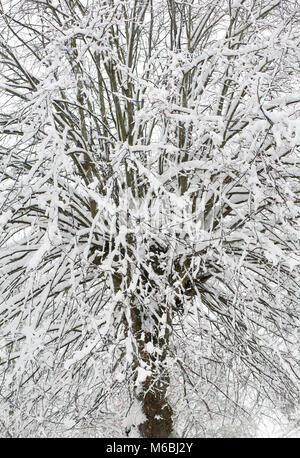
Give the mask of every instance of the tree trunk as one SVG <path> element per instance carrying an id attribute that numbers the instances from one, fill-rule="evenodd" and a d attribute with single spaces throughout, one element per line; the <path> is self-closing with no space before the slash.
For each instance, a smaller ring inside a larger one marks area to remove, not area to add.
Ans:
<path id="1" fill-rule="evenodd" d="M 172 414 L 173 414 L 171 406 L 168 403 L 166 396 L 167 389 L 169 384 L 169 378 L 167 375 L 165 379 L 155 383 L 150 376 L 143 384 L 143 389 L 139 394 L 139 400 L 142 406 L 142 410 L 147 420 L 138 426 L 142 437 L 149 438 L 167 438 L 171 435 L 173 428 Z"/>
<path id="2" fill-rule="evenodd" d="M 150 324 L 152 321 L 152 329 L 149 333 L 149 316 L 146 322 L 144 315 L 136 305 L 131 307 L 132 328 L 135 337 L 136 345 L 135 373 L 134 377 L 135 381 L 137 380 L 139 367 L 143 367 L 152 374 L 148 376 L 140 383 L 136 383 L 136 390 L 135 395 L 140 404 L 146 420 L 137 426 L 142 437 L 149 438 L 167 438 L 171 435 L 173 428 L 172 416 L 173 412 L 171 407 L 168 402 L 167 393 L 170 381 L 166 360 L 168 352 L 169 341 L 171 325 L 171 313 L 166 303 L 157 310 L 153 311 L 150 317 Z"/>

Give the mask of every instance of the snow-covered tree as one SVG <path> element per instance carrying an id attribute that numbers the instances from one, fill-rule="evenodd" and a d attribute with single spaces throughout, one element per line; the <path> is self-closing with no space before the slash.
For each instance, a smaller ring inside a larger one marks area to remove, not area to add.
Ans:
<path id="1" fill-rule="evenodd" d="M 299 315 L 300 246 L 299 229 L 299 190 L 300 101 L 299 76 L 300 13 L 298 1 L 250 0 L 1 0 L 0 5 L 0 85 L 1 95 L 0 124 L 0 231 L 0 427 L 5 435 L 74 435 L 77 427 L 99 436 L 127 434 L 148 437 L 168 437 L 175 434 L 194 436 L 220 430 L 243 413 L 248 414 L 261 399 L 282 400 L 296 410 Z"/>

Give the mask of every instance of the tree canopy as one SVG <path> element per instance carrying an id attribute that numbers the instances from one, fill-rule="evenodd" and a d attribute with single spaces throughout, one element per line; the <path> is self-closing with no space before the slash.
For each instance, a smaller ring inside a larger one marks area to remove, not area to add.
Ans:
<path id="1" fill-rule="evenodd" d="M 150 437 L 217 435 L 220 428 L 239 421 L 264 399 L 296 410 L 299 354 L 299 283 L 300 279 L 299 194 L 300 97 L 299 75 L 300 11 L 298 1 L 250 0 L 44 0 L 5 0 L 0 2 L 0 89 L 1 93 L 0 126 L 0 407 L 0 431 L 13 436 L 90 434 L 99 436 L 138 435 Z"/>

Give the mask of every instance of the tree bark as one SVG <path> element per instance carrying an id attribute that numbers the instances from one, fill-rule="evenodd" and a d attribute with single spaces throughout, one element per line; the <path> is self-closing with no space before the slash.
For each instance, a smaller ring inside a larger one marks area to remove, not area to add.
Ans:
<path id="1" fill-rule="evenodd" d="M 142 406 L 142 410 L 147 420 L 138 426 L 142 437 L 149 438 L 169 438 L 173 429 L 173 423 L 172 416 L 173 412 L 171 407 L 168 402 L 166 394 L 169 384 L 169 377 L 167 376 L 162 380 L 155 383 L 150 376 L 143 384 L 143 390 L 139 396 L 139 400 Z"/>
<path id="2" fill-rule="evenodd" d="M 147 438 L 169 438 L 173 430 L 172 409 L 168 401 L 167 394 L 170 381 L 167 365 L 167 358 L 171 325 L 171 313 L 166 303 L 157 310 L 153 311 L 149 321 L 153 324 L 151 332 L 145 330 L 150 325 L 145 326 L 145 322 L 143 318 L 143 314 L 138 306 L 134 305 L 131 310 L 132 328 L 135 337 L 136 345 L 135 374 L 134 379 L 137 379 L 138 369 L 142 364 L 151 374 L 141 383 L 136 385 L 136 391 L 135 395 L 140 404 L 146 420 L 137 426 L 142 437 Z M 149 352 L 149 343 L 154 350 Z"/>

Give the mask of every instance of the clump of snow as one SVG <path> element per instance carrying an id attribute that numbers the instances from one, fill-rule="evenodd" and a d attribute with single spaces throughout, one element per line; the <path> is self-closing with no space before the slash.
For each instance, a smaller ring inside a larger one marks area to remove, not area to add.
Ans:
<path id="1" fill-rule="evenodd" d="M 130 409 L 128 414 L 125 419 L 123 423 L 125 430 L 129 431 L 128 436 L 133 438 L 136 437 L 140 437 L 139 431 L 138 430 L 138 426 L 146 421 L 146 417 L 142 410 L 142 407 L 140 403 L 136 400 L 137 401 L 134 401 Z"/>
<path id="2" fill-rule="evenodd" d="M 141 367 L 139 367 L 137 371 L 138 371 L 138 375 L 137 377 L 136 384 L 138 385 L 144 382 L 147 378 L 147 377 L 151 376 L 152 372 Z"/>
<path id="3" fill-rule="evenodd" d="M 154 351 L 154 347 L 152 342 L 148 342 L 145 347 L 146 347 L 146 351 L 150 354 L 152 354 Z"/>

